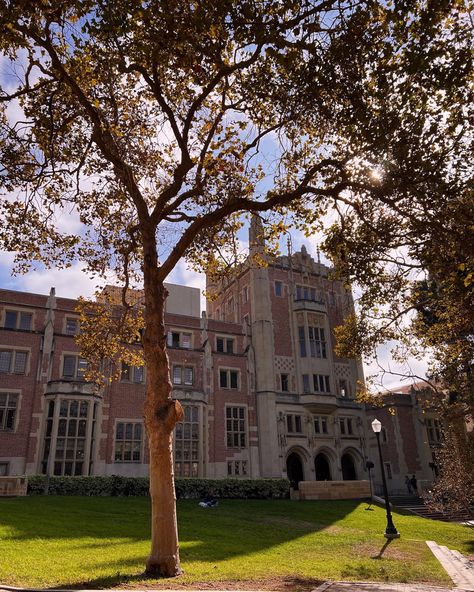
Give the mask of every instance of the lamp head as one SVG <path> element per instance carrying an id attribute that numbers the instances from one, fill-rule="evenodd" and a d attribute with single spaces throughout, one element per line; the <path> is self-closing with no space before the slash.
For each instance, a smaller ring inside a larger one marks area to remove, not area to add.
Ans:
<path id="1" fill-rule="evenodd" d="M 375 433 L 380 433 L 382 428 L 382 424 L 381 423 L 378 419 L 374 419 L 374 420 L 371 425 L 374 432 Z"/>

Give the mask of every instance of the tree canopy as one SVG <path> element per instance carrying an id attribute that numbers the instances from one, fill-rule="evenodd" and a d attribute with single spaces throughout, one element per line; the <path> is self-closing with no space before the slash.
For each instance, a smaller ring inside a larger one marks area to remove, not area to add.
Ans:
<path id="1" fill-rule="evenodd" d="M 309 233 L 319 229 L 327 212 L 336 211 L 339 220 L 329 229 L 326 246 L 343 277 L 364 287 L 360 320 L 348 323 L 340 345 L 352 343 L 352 354 L 368 351 L 378 341 L 401 334 L 397 320 L 410 308 L 423 311 L 412 328 L 422 326 L 430 306 L 437 320 L 428 333 L 441 332 L 446 317 L 459 344 L 470 334 L 453 312 L 446 312 L 446 294 L 453 310 L 472 305 L 472 203 L 468 124 L 471 24 L 465 3 L 457 0 L 388 2 L 349 0 L 164 0 L 41 0 L 0 0 L 0 16 L 3 87 L 0 96 L 0 186 L 2 190 L 0 247 L 15 252 L 19 270 L 26 270 L 32 261 L 63 267 L 75 260 L 84 261 L 87 271 L 101 276 L 111 269 L 126 289 L 132 282 L 143 282 L 145 304 L 143 346 L 148 372 L 145 416 L 150 445 L 151 492 L 154 511 L 153 545 L 148 572 L 169 575 L 180 573 L 172 488 L 171 445 L 170 433 L 180 416 L 179 404 L 172 401 L 163 320 L 164 280 L 183 256 L 196 268 L 217 275 L 221 264 L 214 251 L 229 249 L 242 222 L 241 213 L 267 214 L 266 233 L 271 240 L 293 223 Z M 63 212 L 75 213 L 82 224 L 78 232 L 66 233 L 57 221 Z"/>

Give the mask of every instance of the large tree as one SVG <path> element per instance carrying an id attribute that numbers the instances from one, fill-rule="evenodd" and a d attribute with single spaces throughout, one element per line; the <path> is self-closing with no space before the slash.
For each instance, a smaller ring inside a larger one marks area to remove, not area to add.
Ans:
<path id="1" fill-rule="evenodd" d="M 152 508 L 152 549 L 146 565 L 149 574 L 170 576 L 180 574 L 172 464 L 172 431 L 182 412 L 179 403 L 172 400 L 164 325 L 165 279 L 183 256 L 196 267 L 214 275 L 220 272 L 220 259 L 213 254 L 233 244 L 242 213 L 271 214 L 266 233 L 274 237 L 293 221 L 310 233 L 331 207 L 337 209 L 346 221 L 363 220 L 381 239 L 368 246 L 377 249 L 397 220 L 377 214 L 413 201 L 431 213 L 431 198 L 436 200 L 454 175 L 447 161 L 455 163 L 462 127 L 460 120 L 468 72 L 465 67 L 468 27 L 461 2 L 451 1 L 428 3 L 410 0 L 394 3 L 352 0 L 205 0 L 201 1 L 83 0 L 0 0 L 2 67 L 10 62 L 11 72 L 0 95 L 2 216 L 1 247 L 16 252 L 18 269 L 25 270 L 32 260 L 62 267 L 80 259 L 90 272 L 101 275 L 112 268 L 125 288 L 141 279 L 144 291 L 143 350 L 148 371 L 145 417 L 150 453 L 150 489 Z M 77 213 L 84 228 L 75 234 L 64 233 L 56 220 L 66 211 Z M 346 243 L 340 239 L 336 253 L 348 272 Z M 123 355 L 119 345 L 113 353 Z"/>

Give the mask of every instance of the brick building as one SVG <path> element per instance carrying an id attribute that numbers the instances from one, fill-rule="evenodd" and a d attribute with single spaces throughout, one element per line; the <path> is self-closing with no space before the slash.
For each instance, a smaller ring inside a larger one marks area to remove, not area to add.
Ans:
<path id="1" fill-rule="evenodd" d="M 250 258 L 230 279 L 218 286 L 208 285 L 218 296 L 200 316 L 199 289 L 170 285 L 166 316 L 174 396 L 184 404 L 185 420 L 175 428 L 175 475 L 207 477 L 287 477 L 292 481 L 367 479 L 366 459 L 374 455 L 370 419 L 363 407 L 354 401 L 358 380 L 364 380 L 360 360 L 338 358 L 333 351 L 333 330 L 353 308 L 352 296 L 341 283 L 330 279 L 329 268 L 312 258 L 303 246 L 301 252 L 271 260 L 265 268 L 252 264 L 255 256 L 265 257 L 261 230 L 254 220 L 250 230 Z M 0 290 L 0 474 L 146 475 L 148 459 L 142 417 L 147 369 L 122 366 L 121 379 L 98 392 L 82 378 L 87 365 L 80 355 L 74 337 L 79 329 L 75 300 L 60 298 L 52 289 L 49 296 Z M 412 456 L 413 433 L 400 428 L 396 433 L 387 428 L 388 438 L 402 438 L 405 452 Z M 425 458 L 410 471 L 424 470 Z M 391 459 L 393 479 L 399 466 Z"/>

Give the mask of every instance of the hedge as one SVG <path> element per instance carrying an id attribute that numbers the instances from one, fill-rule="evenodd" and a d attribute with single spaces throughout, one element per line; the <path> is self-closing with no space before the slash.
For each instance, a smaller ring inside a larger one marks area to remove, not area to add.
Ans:
<path id="1" fill-rule="evenodd" d="M 200 499 L 210 490 L 217 498 L 252 499 L 280 499 L 289 497 L 289 481 L 285 479 L 198 479 L 194 478 L 184 479 L 177 478 L 175 482 L 176 495 L 178 499 Z M 111 476 L 92 476 L 88 477 L 66 476 L 54 476 L 49 478 L 48 495 L 104 496 L 148 496 L 149 478 L 136 478 L 113 475 Z M 28 476 L 28 495 L 44 495 L 47 477 L 42 475 Z"/>

